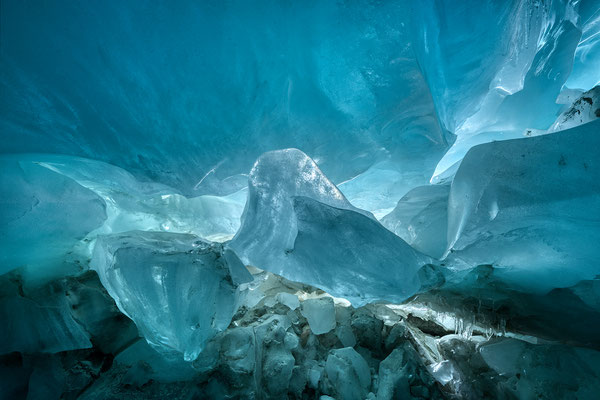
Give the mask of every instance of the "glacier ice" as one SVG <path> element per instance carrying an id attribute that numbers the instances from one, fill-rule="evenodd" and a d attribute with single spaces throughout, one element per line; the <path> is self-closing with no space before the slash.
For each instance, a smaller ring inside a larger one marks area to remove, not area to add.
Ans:
<path id="1" fill-rule="evenodd" d="M 406 1 L 382 4 L 357 3 L 251 4 L 237 0 L 226 7 L 209 3 L 150 7 L 138 2 L 106 6 L 62 2 L 59 7 L 6 0 L 2 13 L 3 61 L 0 74 L 3 140 L 0 144 L 1 153 L 46 152 L 72 155 L 100 160 L 130 171 L 138 178 L 163 183 L 190 197 L 205 194 L 228 195 L 242 188 L 246 179 L 239 179 L 263 152 L 296 146 L 312 156 L 337 183 L 358 175 L 391 152 L 409 152 L 414 138 L 432 145 L 428 148 L 443 151 L 443 146 L 428 139 L 441 136 L 429 90 L 413 54 Z M 152 35 L 139 35 L 148 30 Z"/>
<path id="2" fill-rule="evenodd" d="M 197 3 L 139 2 L 95 4 L 58 0 L 52 3 L 3 0 L 0 23 L 0 320 L 0 397 L 84 399 L 129 398 L 367 399 L 596 398 L 600 381 L 600 274 L 597 245 L 600 241 L 598 166 L 600 122 L 600 8 L 598 0 L 483 0 L 289 2 L 208 1 Z"/>
<path id="3" fill-rule="evenodd" d="M 228 246 L 237 253 L 244 262 L 278 274 L 290 280 L 304 282 L 321 288 L 338 297 L 343 297 L 356 304 L 360 304 L 384 298 L 390 301 L 402 301 L 417 291 L 420 285 L 416 271 L 429 260 L 380 225 L 371 214 L 353 207 L 308 156 L 295 148 L 265 154 L 257 161 L 250 174 L 248 200 L 242 218 L 242 226 Z"/>
<path id="4" fill-rule="evenodd" d="M 334 303 L 332 299 L 328 297 L 324 297 L 324 298 L 310 299 L 305 300 L 302 304 L 302 314 L 308 321 L 308 323 L 312 332 L 317 335 L 324 334 L 329 332 L 336 327 L 336 323 Z"/>
<path id="5" fill-rule="evenodd" d="M 381 224 L 403 239 L 414 248 L 434 258 L 441 258 L 445 253 L 447 246 L 447 223 L 448 217 L 447 208 L 450 185 L 428 185 L 414 188 L 399 200 L 395 208 L 388 214 L 381 219 Z"/>
<path id="6" fill-rule="evenodd" d="M 237 231 L 246 196 L 245 189 L 223 196 L 203 195 L 189 198 L 184 196 L 175 189 L 162 184 L 140 181 L 123 169 L 98 161 L 75 157 L 43 155 L 23 155 L 22 158 L 68 177 L 97 194 L 106 203 L 107 213 L 107 221 L 91 235 L 124 232 L 131 230 L 142 230 L 165 231 L 181 233 L 192 233 L 202 237 L 214 240 L 228 239 Z"/>
<path id="7" fill-rule="evenodd" d="M 224 196 L 205 195 L 188 198 L 165 185 L 139 181 L 125 170 L 99 161 L 69 156 L 41 154 L 20 154 L 0 157 L 1 168 L 0 203 L 5 211 L 1 214 L 0 237 L 0 273 L 22 268 L 22 274 L 30 284 L 39 284 L 60 276 L 77 274 L 84 270 L 90 255 L 90 248 L 98 235 L 137 230 L 192 233 L 204 238 L 219 241 L 231 238 L 238 228 L 246 196 L 246 189 Z M 39 250 L 35 252 L 29 251 L 32 244 Z"/>
<path id="8" fill-rule="evenodd" d="M 250 276 L 241 263 L 218 244 L 211 245 L 192 235 L 168 233 L 135 231 L 101 238 L 96 245 L 91 265 L 98 273 L 103 284 L 117 303 L 120 310 L 134 321 L 149 344 L 161 352 L 180 352 L 187 361 L 195 360 L 205 346 L 206 341 L 219 332 L 227 328 L 238 305 L 238 286 L 250 280 Z"/>
<path id="9" fill-rule="evenodd" d="M 555 0 L 538 4 L 523 0 L 502 2 L 465 2 L 458 5 L 450 1 L 428 2 L 422 7 L 413 7 L 417 40 L 416 53 L 428 82 L 442 126 L 458 136 L 452 148 L 439 162 L 431 180 L 435 183 L 445 177 L 444 172 L 455 166 L 472 146 L 490 141 L 516 138 L 525 128 L 547 129 L 554 120 L 560 106 L 555 102 L 571 72 L 576 49 L 588 22 L 583 28 L 578 13 L 580 5 L 576 1 Z M 593 62 L 581 64 L 587 75 L 594 74 Z M 590 2 L 585 7 L 584 14 L 593 13 L 594 6 Z M 472 31 L 481 32 L 477 40 L 472 40 Z M 593 82 L 588 86 L 575 88 L 587 90 L 598 83 Z M 596 57 L 593 50 L 590 59 Z"/>
<path id="10" fill-rule="evenodd" d="M 363 399 L 367 394 L 371 379 L 368 365 L 361 355 L 352 348 L 343 348 L 341 349 L 333 350 L 327 358 L 326 369 L 327 374 L 339 397 L 346 399 Z"/>
<path id="11" fill-rule="evenodd" d="M 47 169 L 32 160 L 23 160 L 18 156 L 6 155 L 0 157 L 0 239 L 0 275 L 18 268 L 23 268 L 25 277 L 33 283 L 78 271 L 81 267 L 66 260 L 79 241 L 85 238 L 88 233 L 100 227 L 107 218 L 105 203 L 99 196 L 70 179 Z M 31 251 L 31 246 L 35 246 L 35 251 Z"/>
<path id="12" fill-rule="evenodd" d="M 8 282 L 2 282 L 4 287 L 0 296 L 0 316 L 3 322 L 3 328 L 0 334 L 0 354 L 5 354 L 13 352 L 30 353 L 42 352 L 47 353 L 55 353 L 92 347 L 89 336 L 83 327 L 75 321 L 70 311 L 70 306 L 64 295 L 60 285 L 46 289 L 36 290 L 32 296 L 26 297 L 18 293 L 9 293 L 18 290 Z"/>
<path id="13" fill-rule="evenodd" d="M 483 144 L 470 150 L 461 165 L 453 182 L 448 201 L 448 243 L 452 258 L 464 261 L 471 265 L 490 264 L 504 267 L 507 278 L 516 285 L 536 291 L 547 291 L 553 288 L 572 286 L 581 280 L 592 279 L 599 273 L 594 261 L 597 255 L 596 245 L 600 240 L 600 221 L 595 213 L 600 207 L 600 194 L 598 160 L 600 121 L 596 120 L 572 129 L 542 136 Z"/>

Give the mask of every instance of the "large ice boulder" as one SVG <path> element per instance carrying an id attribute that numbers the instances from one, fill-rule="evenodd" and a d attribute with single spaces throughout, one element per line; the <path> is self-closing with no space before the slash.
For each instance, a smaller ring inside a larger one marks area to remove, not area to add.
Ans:
<path id="1" fill-rule="evenodd" d="M 240 229 L 229 245 L 244 262 L 283 276 L 288 279 L 305 283 L 318 287 L 337 297 L 343 297 L 358 305 L 377 300 L 402 301 L 417 291 L 420 285 L 416 271 L 430 259 L 412 249 L 409 245 L 379 224 L 371 214 L 353 207 L 307 155 L 296 149 L 288 149 L 264 154 L 256 163 L 250 174 L 249 183 L 249 194 Z"/>
<path id="2" fill-rule="evenodd" d="M 227 328 L 238 305 L 239 285 L 251 280 L 250 274 L 230 250 L 224 250 L 220 244 L 210 244 L 192 235 L 168 233 L 134 231 L 98 239 L 92 261 L 92 266 L 98 273 L 103 284 L 121 311 L 135 322 L 140 332 L 153 347 L 162 352 L 180 352 L 187 361 L 196 359 L 208 339 Z"/>

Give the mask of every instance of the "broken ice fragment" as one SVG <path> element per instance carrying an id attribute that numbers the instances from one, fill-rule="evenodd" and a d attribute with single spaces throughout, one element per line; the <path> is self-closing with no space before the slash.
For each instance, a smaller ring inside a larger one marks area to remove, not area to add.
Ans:
<path id="1" fill-rule="evenodd" d="M 371 376 L 368 364 L 360 354 L 356 352 L 352 347 L 332 350 L 327 358 L 326 367 L 327 376 L 334 388 L 336 393 L 336 398 L 346 399 L 351 400 L 355 399 L 360 400 L 364 399 L 369 391 L 371 380 Z"/>
<path id="2" fill-rule="evenodd" d="M 227 262 L 233 255 L 224 256 L 222 245 L 207 243 L 192 235 L 168 233 L 135 231 L 122 234 L 100 238 L 95 248 L 92 264 L 110 295 L 114 298 L 120 310 L 132 319 L 149 344 L 163 352 L 176 351 L 183 354 L 187 361 L 194 360 L 203 349 L 206 341 L 218 332 L 227 328 L 238 305 L 238 284 L 252 279 L 240 262 Z"/>
<path id="3" fill-rule="evenodd" d="M 316 335 L 324 334 L 335 328 L 336 324 L 334 303 L 332 298 L 328 297 L 321 297 L 323 298 L 309 299 L 305 300 L 302 304 L 302 314 L 308 321 L 311 331 Z"/>

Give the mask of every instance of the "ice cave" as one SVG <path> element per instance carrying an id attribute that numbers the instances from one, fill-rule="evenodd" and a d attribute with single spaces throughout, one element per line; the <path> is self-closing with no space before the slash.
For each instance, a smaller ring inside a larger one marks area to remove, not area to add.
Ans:
<path id="1" fill-rule="evenodd" d="M 600 0 L 0 0 L 0 400 L 243 399 L 255 400 L 530 399 L 600 400 Z"/>

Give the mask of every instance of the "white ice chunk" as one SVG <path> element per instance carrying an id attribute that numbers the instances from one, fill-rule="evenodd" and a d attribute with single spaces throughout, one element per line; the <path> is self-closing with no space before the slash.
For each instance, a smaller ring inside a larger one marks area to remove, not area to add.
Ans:
<path id="1" fill-rule="evenodd" d="M 303 316 L 307 319 L 311 330 L 314 334 L 318 335 L 327 333 L 336 327 L 335 310 L 333 299 L 329 297 L 321 297 L 323 298 L 308 299 L 303 302 L 301 311 Z"/>

